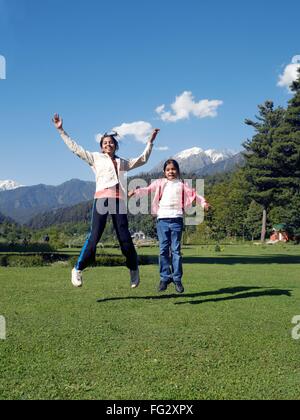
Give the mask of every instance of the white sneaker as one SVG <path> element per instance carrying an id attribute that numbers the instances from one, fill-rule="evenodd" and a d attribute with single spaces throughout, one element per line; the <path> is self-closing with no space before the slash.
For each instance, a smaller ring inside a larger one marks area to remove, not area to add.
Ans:
<path id="1" fill-rule="evenodd" d="M 137 288 L 139 286 L 140 282 L 139 269 L 135 270 L 130 270 L 130 285 L 132 289 Z"/>
<path id="2" fill-rule="evenodd" d="M 82 275 L 82 271 L 80 271 L 75 268 L 72 271 L 72 276 L 71 281 L 74 287 L 78 287 L 76 288 L 82 287 L 83 283 Z"/>

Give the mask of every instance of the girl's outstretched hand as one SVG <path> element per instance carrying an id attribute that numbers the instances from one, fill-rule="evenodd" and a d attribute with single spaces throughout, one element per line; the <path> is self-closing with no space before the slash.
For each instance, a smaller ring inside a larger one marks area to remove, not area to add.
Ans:
<path id="1" fill-rule="evenodd" d="M 135 195 L 135 191 L 133 190 L 132 190 L 128 192 L 128 197 L 130 198 Z"/>
<path id="2" fill-rule="evenodd" d="M 63 122 L 62 118 L 60 118 L 59 114 L 55 114 L 52 120 L 53 123 L 58 130 L 63 128 Z"/>
<path id="3" fill-rule="evenodd" d="M 155 129 L 154 130 L 150 139 L 150 143 L 153 143 L 155 140 L 160 131 L 161 130 L 157 128 Z"/>
<path id="4" fill-rule="evenodd" d="M 211 205 L 210 204 L 206 202 L 204 206 L 204 209 L 207 211 L 211 209 Z"/>

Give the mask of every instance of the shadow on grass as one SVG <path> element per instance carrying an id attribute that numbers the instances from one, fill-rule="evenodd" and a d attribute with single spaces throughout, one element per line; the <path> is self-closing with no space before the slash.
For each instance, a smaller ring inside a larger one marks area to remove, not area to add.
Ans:
<path id="1" fill-rule="evenodd" d="M 247 264 L 300 264 L 300 256 L 290 255 L 280 255 L 272 256 L 268 255 L 254 256 L 249 256 L 227 255 L 229 256 L 203 257 L 184 257 L 184 264 L 220 264 L 224 265 Z"/>
<path id="2" fill-rule="evenodd" d="M 275 297 L 282 296 L 291 297 L 291 290 L 277 289 L 269 289 L 269 290 L 245 293 L 239 294 L 239 295 L 220 298 L 209 299 L 205 300 L 197 300 L 181 302 L 176 302 L 175 305 L 190 304 L 194 305 L 198 304 L 209 303 L 214 303 L 219 302 L 230 301 L 240 299 L 258 298 L 263 297 Z"/>
<path id="3" fill-rule="evenodd" d="M 237 296 L 232 296 L 219 298 L 215 298 L 206 300 L 187 301 L 183 302 L 177 302 L 174 304 L 199 304 L 203 303 L 216 302 L 239 299 L 243 299 L 263 297 L 270 296 L 270 297 L 277 296 L 286 296 L 291 297 L 291 290 L 278 289 L 261 287 L 243 286 L 239 286 L 237 287 L 220 289 L 216 291 L 203 292 L 199 293 L 181 294 L 166 294 L 151 296 L 134 296 L 118 297 L 106 298 L 97 300 L 98 303 L 126 300 L 160 300 L 178 298 L 196 298 L 219 295 L 228 294 L 235 295 Z M 266 289 L 268 290 L 261 290 Z"/>

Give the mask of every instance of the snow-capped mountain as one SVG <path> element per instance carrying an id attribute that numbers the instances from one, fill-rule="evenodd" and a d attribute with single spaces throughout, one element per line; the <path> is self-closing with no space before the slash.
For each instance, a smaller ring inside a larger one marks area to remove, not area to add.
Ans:
<path id="1" fill-rule="evenodd" d="M 196 147 L 190 149 L 188 149 L 181 152 L 176 155 L 175 158 L 180 159 L 187 159 L 193 156 L 197 155 L 206 156 L 210 159 L 210 163 L 215 163 L 224 159 L 232 157 L 234 154 L 233 152 L 227 150 L 223 151 L 217 151 L 214 149 L 204 150 L 200 148 Z"/>
<path id="2" fill-rule="evenodd" d="M 210 150 L 205 151 L 205 154 L 211 158 L 213 164 L 214 164 L 221 161 L 232 158 L 236 153 L 227 150 L 223 151 L 219 151 L 219 152 L 213 149 L 208 149 Z"/>
<path id="3" fill-rule="evenodd" d="M 202 169 L 219 163 L 220 162 L 225 161 L 234 157 L 237 153 L 227 150 L 221 151 L 213 150 L 215 149 L 204 150 L 198 147 L 193 147 L 195 148 L 188 149 L 176 154 L 173 158 L 178 161 L 182 172 L 188 173 L 197 172 Z M 163 167 L 163 161 L 150 172 L 154 173 L 161 172 Z"/>
<path id="4" fill-rule="evenodd" d="M 203 149 L 196 147 L 189 149 L 183 151 L 179 153 L 174 157 L 177 157 L 179 159 L 185 159 L 189 158 L 189 157 L 194 155 L 201 154 L 204 152 Z"/>
<path id="5" fill-rule="evenodd" d="M 188 149 L 181 152 L 177 154 L 174 158 L 180 161 L 185 160 L 192 158 L 198 157 L 201 161 L 202 158 L 204 164 L 213 164 L 226 159 L 233 157 L 234 153 L 230 151 L 227 150 L 223 151 L 219 151 L 212 149 L 206 150 L 206 151 L 200 148 L 196 147 L 193 148 L 189 149 Z"/>
<path id="6" fill-rule="evenodd" d="M 12 180 L 7 180 L 1 181 L 0 179 L 0 192 L 3 191 L 5 191 L 14 190 L 18 188 L 22 187 L 24 186 Z"/>

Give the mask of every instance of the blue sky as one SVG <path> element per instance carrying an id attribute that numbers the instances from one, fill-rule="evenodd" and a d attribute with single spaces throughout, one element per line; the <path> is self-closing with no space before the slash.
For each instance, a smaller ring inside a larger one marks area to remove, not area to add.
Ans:
<path id="1" fill-rule="evenodd" d="M 63 0 L 0 0 L 0 53 L 6 60 L 6 80 L 0 80 L 0 180 L 11 179 L 28 186 L 41 183 L 57 185 L 72 178 L 93 180 L 93 174 L 87 165 L 69 152 L 51 124 L 51 116 L 58 111 L 63 117 L 66 131 L 87 150 L 96 151 L 99 147 L 95 139 L 97 134 L 129 123 L 127 132 L 135 133 L 137 122 L 147 123 L 144 127 L 158 127 L 162 129 L 156 145 L 164 150 L 155 150 L 145 170 L 149 169 L 165 158 L 192 147 L 240 150 L 242 142 L 253 133 L 244 123 L 245 118 L 253 118 L 260 103 L 272 98 L 276 105 L 285 105 L 291 96 L 285 86 L 277 86 L 281 74 L 287 76 L 293 57 L 300 55 L 299 28 L 300 1 L 288 0 L 284 2 L 255 0 L 250 2 L 231 1 L 171 0 L 117 0 L 113 1 L 91 0 L 79 1 Z M 123 137 L 119 155 L 126 157 L 135 157 L 143 151 L 144 146 L 140 138 L 132 135 Z M 163 104 L 165 108 L 155 112 Z M 176 102 L 174 110 L 170 106 Z"/>

